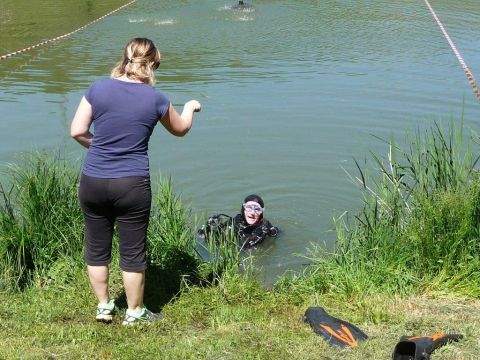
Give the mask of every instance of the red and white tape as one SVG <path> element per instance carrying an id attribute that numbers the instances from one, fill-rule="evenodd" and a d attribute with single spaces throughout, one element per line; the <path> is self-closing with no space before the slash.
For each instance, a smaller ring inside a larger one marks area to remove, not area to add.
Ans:
<path id="1" fill-rule="evenodd" d="M 471 86 L 476 97 L 480 100 L 480 93 L 473 76 L 470 70 L 463 59 L 456 47 L 455 43 L 451 39 L 445 28 L 433 9 L 428 0 L 424 0 L 429 9 L 438 25 L 443 33 L 454 53 L 456 57 L 460 63 L 466 75 L 467 79 Z"/>
<path id="2" fill-rule="evenodd" d="M 133 0 L 126 4 L 125 4 L 118 8 L 100 17 L 81 27 L 75 30 L 60 36 L 50 39 L 41 42 L 31 46 L 0 56 L 0 61 L 5 60 L 14 56 L 24 53 L 28 51 L 39 47 L 46 44 L 57 41 L 72 35 L 81 30 L 95 23 L 116 12 L 130 5 L 137 0 Z"/>

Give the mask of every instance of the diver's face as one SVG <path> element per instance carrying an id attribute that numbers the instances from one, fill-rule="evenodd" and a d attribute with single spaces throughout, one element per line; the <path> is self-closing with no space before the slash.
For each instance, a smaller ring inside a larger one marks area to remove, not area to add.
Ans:
<path id="1" fill-rule="evenodd" d="M 245 218 L 248 224 L 251 225 L 258 223 L 263 212 L 263 209 L 257 202 L 253 201 L 249 201 L 243 205 Z"/>

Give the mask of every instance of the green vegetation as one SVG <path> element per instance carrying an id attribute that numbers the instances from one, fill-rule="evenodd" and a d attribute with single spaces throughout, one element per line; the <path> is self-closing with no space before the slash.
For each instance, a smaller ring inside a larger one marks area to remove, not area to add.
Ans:
<path id="1" fill-rule="evenodd" d="M 413 139 L 407 138 L 408 149 L 402 149 L 393 142 L 389 143 L 388 157 L 383 159 L 373 154 L 373 158 L 380 175 L 371 179 L 357 162 L 360 175 L 354 179 L 364 188 L 364 208 L 351 224 L 342 216 L 336 220 L 337 230 L 337 245 L 331 256 L 325 256 L 323 249 L 313 249 L 309 257 L 314 263 L 301 278 L 283 281 L 294 287 L 304 287 L 311 291 L 336 292 L 349 296 L 359 295 L 368 296 L 379 293 L 390 294 L 418 294 L 435 291 L 480 298 L 480 174 L 475 168 L 480 157 L 473 157 L 474 135 L 469 136 L 464 144 L 462 131 L 456 132 L 452 124 L 447 134 L 438 125 L 421 135 L 418 131 Z"/>
<path id="2" fill-rule="evenodd" d="M 71 263 L 80 262 L 83 249 L 83 221 L 77 198 L 78 171 L 72 170 L 60 156 L 46 157 L 38 153 L 31 156 L 24 156 L 20 161 L 21 165 L 10 165 L 7 169 L 10 185 L 0 185 L 0 193 L 3 200 L 0 209 L 0 253 L 2 261 L 0 265 L 1 272 L 0 289 L 21 289 L 35 282 L 39 286 L 65 272 Z"/>
<path id="3" fill-rule="evenodd" d="M 364 191 L 364 209 L 351 219 L 345 214 L 335 220 L 338 241 L 330 254 L 316 247 L 307 255 L 312 263 L 305 272 L 292 278 L 283 277 L 271 290 L 262 289 L 249 274 L 252 269 L 244 265 L 231 233 L 215 243 L 207 242 L 201 250 L 196 243 L 192 216 L 175 195 L 171 181 L 163 179 L 154 193 L 148 248 L 149 264 L 145 302 L 152 310 L 164 312 L 165 320 L 156 324 L 127 329 L 121 326 L 121 313 L 110 326 L 93 322 L 95 305 L 83 265 L 83 226 L 77 198 L 78 171 L 59 156 L 33 154 L 19 165 L 8 166 L 8 185 L 4 182 L 0 188 L 3 200 L 0 209 L 0 300 L 4 305 L 0 317 L 0 358 L 131 359 L 388 359 L 400 335 L 428 335 L 438 332 L 464 333 L 466 339 L 435 351 L 435 359 L 477 359 L 480 348 L 477 340 L 480 334 L 480 176 L 476 169 L 475 136 L 466 136 L 452 126 L 446 131 L 436 127 L 406 139 L 406 150 L 391 140 L 386 159 L 372 154 L 373 164 L 358 165 L 359 175 L 351 178 L 360 183 Z M 314 305 L 323 306 L 333 315 L 358 324 L 371 338 L 357 348 L 346 351 L 332 348 L 301 321 L 306 308 Z M 118 262 L 115 258 L 111 271 L 112 292 L 121 308 L 126 309 Z M 199 252 L 206 252 L 209 256 L 202 258 Z"/>

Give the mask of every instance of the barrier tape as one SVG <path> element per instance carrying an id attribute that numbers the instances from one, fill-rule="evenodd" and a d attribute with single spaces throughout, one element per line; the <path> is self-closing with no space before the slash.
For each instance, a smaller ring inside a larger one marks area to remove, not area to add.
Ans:
<path id="1" fill-rule="evenodd" d="M 440 20 L 433 9 L 428 0 L 424 0 L 429 9 L 452 49 L 456 57 L 460 63 L 466 75 L 467 79 L 470 84 L 477 99 L 480 100 L 480 93 L 475 81 L 474 77 L 457 49 L 454 43 L 451 39 Z"/>
<path id="2" fill-rule="evenodd" d="M 14 56 L 24 53 L 28 51 L 39 47 L 46 44 L 60 40 L 72 35 L 85 28 L 124 8 L 130 5 L 137 0 L 133 0 L 126 4 L 125 4 L 118 8 L 98 18 L 75 30 L 57 37 L 43 41 L 34 45 L 24 48 L 20 50 L 9 53 L 0 57 L 0 61 L 5 60 Z"/>

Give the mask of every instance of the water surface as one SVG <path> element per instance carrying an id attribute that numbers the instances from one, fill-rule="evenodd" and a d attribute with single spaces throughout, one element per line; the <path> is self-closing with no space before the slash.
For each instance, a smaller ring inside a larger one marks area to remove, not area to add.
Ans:
<path id="1" fill-rule="evenodd" d="M 246 194 L 257 192 L 265 198 L 267 217 L 283 230 L 279 239 L 267 243 L 258 252 L 267 282 L 288 270 L 297 270 L 307 261 L 296 256 L 312 244 L 331 244 L 334 239 L 332 217 L 346 210 L 355 211 L 361 208 L 361 193 L 350 181 L 345 171 L 355 173 L 354 158 L 362 160 L 372 151 L 384 155 L 388 149 L 371 134 L 388 139 L 393 134 L 401 141 L 405 130 L 432 126 L 434 121 L 447 122 L 453 117 L 458 120 L 463 108 L 467 126 L 477 128 L 480 109 L 461 67 L 423 1 L 397 0 L 252 1 L 256 11 L 240 12 L 229 9 L 234 2 L 211 0 L 156 1 L 138 0 L 132 5 L 60 41 L 0 62 L 1 162 L 13 162 L 18 152 L 36 148 L 65 147 L 72 158 L 81 159 L 86 152 L 68 137 L 68 128 L 78 102 L 90 81 L 107 76 L 120 55 L 122 47 L 133 37 L 145 36 L 154 40 L 162 52 L 162 64 L 159 70 L 157 88 L 165 92 L 174 104 L 182 104 L 193 97 L 204 105 L 190 133 L 184 138 L 174 138 L 159 126 L 152 138 L 150 149 L 152 173 L 173 176 L 176 191 L 198 216 L 219 212 L 236 214 Z M 41 6 L 32 2 L 4 0 L 0 6 L 0 50 L 3 54 L 71 31 L 126 3 L 112 0 L 99 2 L 83 0 L 73 3 L 66 1 L 43 1 Z M 480 7 L 477 0 L 439 0 L 432 4 L 474 75 L 480 78 Z"/>

